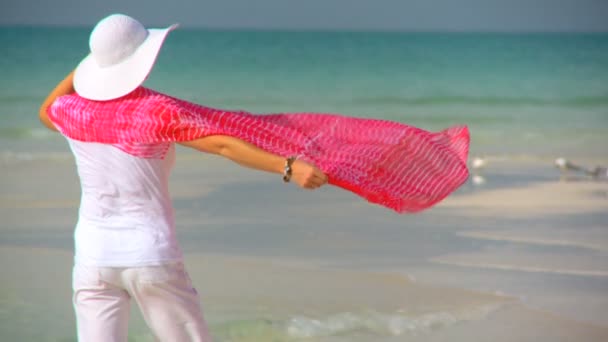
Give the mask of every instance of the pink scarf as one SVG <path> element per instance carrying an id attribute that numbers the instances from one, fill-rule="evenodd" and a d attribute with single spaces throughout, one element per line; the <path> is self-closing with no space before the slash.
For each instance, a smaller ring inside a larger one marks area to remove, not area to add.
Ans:
<path id="1" fill-rule="evenodd" d="M 171 143 L 192 140 L 212 135 L 227 135 L 247 141 L 269 152 L 287 157 L 294 155 L 303 160 L 312 163 L 328 175 L 329 183 L 356 193 L 371 202 L 380 204 L 399 212 L 416 212 L 431 207 L 454 191 L 468 179 L 468 172 L 466 164 L 469 146 L 469 133 L 466 126 L 455 126 L 437 133 L 390 121 L 358 118 L 329 114 L 304 113 L 259 115 L 240 111 L 228 111 L 204 107 L 141 87 L 131 93 L 118 99 L 103 102 L 87 100 L 75 94 L 58 98 L 49 109 L 49 117 L 62 134 L 74 140 L 112 144 L 127 153 L 144 158 L 163 158 Z"/>

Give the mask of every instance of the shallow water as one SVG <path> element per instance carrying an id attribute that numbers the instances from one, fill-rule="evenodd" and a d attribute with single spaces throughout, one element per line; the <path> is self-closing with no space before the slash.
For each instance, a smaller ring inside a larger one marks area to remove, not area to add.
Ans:
<path id="1" fill-rule="evenodd" d="M 308 193 L 283 184 L 277 177 L 238 168 L 224 160 L 180 149 L 177 167 L 171 179 L 180 242 L 186 253 L 188 268 L 201 295 L 212 333 L 220 341 L 468 341 L 480 339 L 507 342 L 504 326 L 519 327 L 513 332 L 519 341 L 608 340 L 607 259 L 608 203 L 606 182 L 594 182 L 582 174 L 561 175 L 552 163 L 562 156 L 588 167 L 608 164 L 605 148 L 608 144 L 608 44 L 607 35 L 479 35 L 175 31 L 169 40 L 147 85 L 190 100 L 217 107 L 242 108 L 255 112 L 304 111 L 333 112 L 402 121 L 434 131 L 463 122 L 471 127 L 473 156 L 484 156 L 489 165 L 439 206 L 417 215 L 399 215 L 331 187 Z M 69 287 L 73 230 L 78 208 L 79 190 L 71 156 L 64 140 L 40 127 L 36 114 L 40 102 L 52 86 L 84 56 L 88 31 L 78 29 L 0 28 L 0 42 L 8 48 L 0 58 L 1 83 L 14 85 L 0 88 L 0 171 L 0 270 L 0 338 L 9 341 L 74 341 L 74 326 Z M 134 308 L 130 341 L 151 341 L 149 331 Z"/>
<path id="2" fill-rule="evenodd" d="M 533 341 L 585 336 L 601 342 L 606 321 L 608 276 L 581 271 L 603 272 L 606 268 L 605 233 L 607 229 L 605 198 L 596 194 L 608 191 L 606 184 L 589 182 L 561 183 L 558 171 L 543 163 L 530 167 L 488 166 L 485 185 L 469 184 L 435 208 L 417 215 L 399 215 L 334 188 L 306 193 L 278 181 L 273 176 L 242 169 L 218 158 L 181 153 L 172 180 L 179 238 L 187 257 L 186 264 L 201 295 L 209 324 L 218 341 L 341 341 L 442 340 L 445 331 L 460 332 L 463 326 L 469 326 L 469 337 L 483 332 L 484 336 L 499 338 L 500 330 L 484 330 L 483 326 L 499 324 L 525 324 L 517 319 L 527 315 L 544 323 L 528 327 L 521 340 Z M 50 160 L 22 160 L 2 165 L 9 172 L 1 181 L 0 214 L 3 218 L 1 246 L 3 278 L 1 288 L 3 337 L 19 341 L 72 340 L 74 326 L 69 287 L 72 240 L 79 192 L 71 160 L 58 159 Z M 533 210 L 522 215 L 517 207 L 511 207 L 500 215 L 485 215 L 489 209 L 499 213 L 505 202 L 517 201 L 520 196 L 552 196 L 555 191 L 576 208 L 589 209 L 577 214 L 557 214 L 550 201 L 539 201 Z M 135 310 L 131 326 L 132 340 L 150 341 L 149 331 Z M 542 324 L 564 326 L 551 333 L 539 333 Z M 476 195 L 486 199 L 483 207 L 470 207 L 468 203 L 476 203 Z M 559 237 L 573 243 L 564 244 L 550 242 Z M 466 232 L 485 232 L 483 239 Z M 531 309 L 545 310 L 557 316 L 549 316 Z M 46 177 L 35 177 L 43 167 Z M 585 246 L 591 240 L 601 248 Z M 568 272 L 551 272 L 556 267 Z"/>

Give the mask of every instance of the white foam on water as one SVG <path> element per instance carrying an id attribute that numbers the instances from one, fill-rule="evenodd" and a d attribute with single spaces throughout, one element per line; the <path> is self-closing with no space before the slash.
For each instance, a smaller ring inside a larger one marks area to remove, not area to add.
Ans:
<path id="1" fill-rule="evenodd" d="M 32 138 L 37 139 L 45 139 L 57 136 L 57 132 L 44 128 L 31 128 L 27 131 L 27 135 Z"/>
<path id="2" fill-rule="evenodd" d="M 563 230 L 554 229 L 550 231 L 543 232 L 545 236 L 539 234 L 535 235 L 529 232 L 508 232 L 504 233 L 500 232 L 480 232 L 476 231 L 460 232 L 456 233 L 456 235 L 473 239 L 495 241 L 501 241 L 534 245 L 566 247 L 577 247 L 603 251 L 608 251 L 608 245 L 604 242 L 608 236 L 604 231 L 606 230 L 602 227 L 594 228 L 582 230 Z M 552 234 L 552 236 L 547 235 Z"/>
<path id="3" fill-rule="evenodd" d="M 71 153 L 67 152 L 52 152 L 44 153 L 22 152 L 17 152 L 9 151 L 5 150 L 0 152 L 0 163 L 7 164 L 12 164 L 25 162 L 40 161 L 67 161 L 72 159 Z"/>
<path id="4" fill-rule="evenodd" d="M 511 264 L 487 263 L 482 262 L 452 261 L 440 258 L 433 258 L 430 262 L 454 266 L 475 268 L 490 269 L 509 271 L 516 271 L 534 273 L 546 273 L 566 275 L 577 276 L 608 277 L 608 271 L 603 270 L 583 269 L 575 269 L 557 268 L 534 266 L 527 266 Z"/>
<path id="5" fill-rule="evenodd" d="M 382 336 L 393 336 L 416 335 L 438 330 L 462 322 L 484 319 L 490 314 L 500 309 L 505 304 L 495 303 L 476 307 L 450 311 L 433 312 L 414 316 L 401 312 L 390 314 L 374 312 L 358 313 L 347 312 L 335 314 L 324 318 L 316 318 L 305 316 L 295 316 L 290 319 L 286 327 L 287 335 L 292 338 L 314 338 L 348 334 L 361 331 Z"/>

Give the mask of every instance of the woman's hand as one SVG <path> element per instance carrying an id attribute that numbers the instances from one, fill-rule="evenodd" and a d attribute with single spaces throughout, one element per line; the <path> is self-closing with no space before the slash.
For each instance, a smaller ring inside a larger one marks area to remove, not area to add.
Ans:
<path id="1" fill-rule="evenodd" d="M 292 173 L 291 180 L 293 181 L 301 187 L 307 189 L 316 189 L 322 186 L 327 183 L 328 177 L 323 172 L 313 165 L 308 163 L 301 160 L 295 160 L 292 166 Z"/>

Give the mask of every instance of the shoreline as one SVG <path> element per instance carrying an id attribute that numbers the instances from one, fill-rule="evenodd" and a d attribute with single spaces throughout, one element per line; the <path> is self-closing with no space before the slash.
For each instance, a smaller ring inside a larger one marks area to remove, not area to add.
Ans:
<path id="1" fill-rule="evenodd" d="M 546 175 L 547 166 L 536 163 L 505 167 L 492 163 L 484 172 L 488 181 L 480 187 L 470 183 L 431 210 L 417 215 L 399 215 L 364 201 L 347 192 L 331 188 L 309 193 L 281 183 L 275 176 L 243 169 L 219 158 L 205 155 L 187 154 L 179 158 L 171 181 L 179 239 L 186 256 L 186 265 L 202 295 L 209 296 L 203 304 L 213 328 L 222 336 L 239 335 L 251 330 L 273 335 L 290 327 L 295 337 L 311 331 L 321 340 L 340 341 L 340 331 L 329 332 L 330 326 L 354 324 L 343 332 L 356 341 L 356 334 L 348 329 L 363 329 L 368 340 L 398 340 L 406 336 L 427 341 L 448 341 L 451 333 L 465 341 L 481 331 L 500 340 L 500 324 L 523 324 L 526 328 L 521 333 L 521 341 L 538 341 L 531 336 L 543 336 L 548 341 L 563 338 L 603 341 L 608 335 L 608 321 L 597 318 L 608 312 L 608 300 L 602 299 L 608 277 L 580 277 L 577 272 L 587 266 L 606 273 L 608 253 L 602 246 L 608 245 L 607 215 L 608 207 L 608 182 L 560 182 L 558 170 Z M 51 160 L 24 160 L 3 165 L 8 172 L 0 182 L 0 213 L 4 218 L 0 251 L 5 278 L 0 282 L 9 332 L 24 334 L 30 329 L 12 321 L 15 316 L 24 322 L 36 321 L 59 334 L 73 323 L 69 293 L 72 235 L 78 208 L 79 189 L 72 160 L 59 158 Z M 543 268 L 568 265 L 564 274 L 520 270 L 544 259 Z M 133 335 L 148 333 L 140 318 L 133 318 Z M 537 328 L 521 320 L 520 316 L 540 323 Z M 36 312 L 37 303 L 50 304 Z M 395 298 L 402 298 L 404 305 L 396 306 Z M 549 334 L 542 330 L 548 327 L 555 330 Z M 301 295 L 314 288 L 309 296 Z M 510 265 L 520 269 L 503 269 Z M 253 271 L 261 276 L 252 278 Z"/>
<path id="2" fill-rule="evenodd" d="M 341 341 L 340 335 L 356 330 L 360 331 L 359 338 L 355 337 L 345 340 L 366 341 L 370 338 L 380 341 L 399 340 L 406 337 L 415 341 L 467 341 L 480 336 L 500 340 L 505 338 L 498 326 L 515 324 L 521 328 L 516 334 L 518 341 L 538 341 L 539 336 L 548 342 L 558 338 L 582 338 L 586 341 L 602 341 L 608 334 L 608 328 L 574 320 L 528 306 L 515 299 L 499 295 L 446 287 L 439 287 L 411 280 L 397 274 L 346 270 L 323 269 L 306 262 L 299 264 L 254 257 L 190 254 L 186 256 L 186 266 L 201 296 L 206 316 L 214 335 L 220 341 L 258 341 L 272 337 L 279 341 L 311 337 L 314 341 Z M 71 253 L 59 249 L 7 247 L 3 245 L 0 250 L 2 268 L 6 276 L 2 289 L 5 316 L 3 336 L 25 341 L 49 334 L 65 339 L 74 334 L 69 285 L 69 275 L 71 268 Z M 134 311 L 130 328 L 130 336 L 147 340 L 151 337 L 138 313 Z M 28 268 L 9 268 L 10 258 L 16 258 L 28 264 L 44 263 L 53 274 L 52 278 Z M 9 317 L 20 316 L 25 318 L 24 313 L 31 317 L 15 326 Z M 38 322 L 27 330 L 16 331 L 20 324 L 29 324 Z M 64 317 L 60 325 L 48 316 L 52 312 L 53 318 Z M 375 288 L 374 294 L 370 296 L 369 288 Z M 56 294 L 49 298 L 48 293 Z"/>

